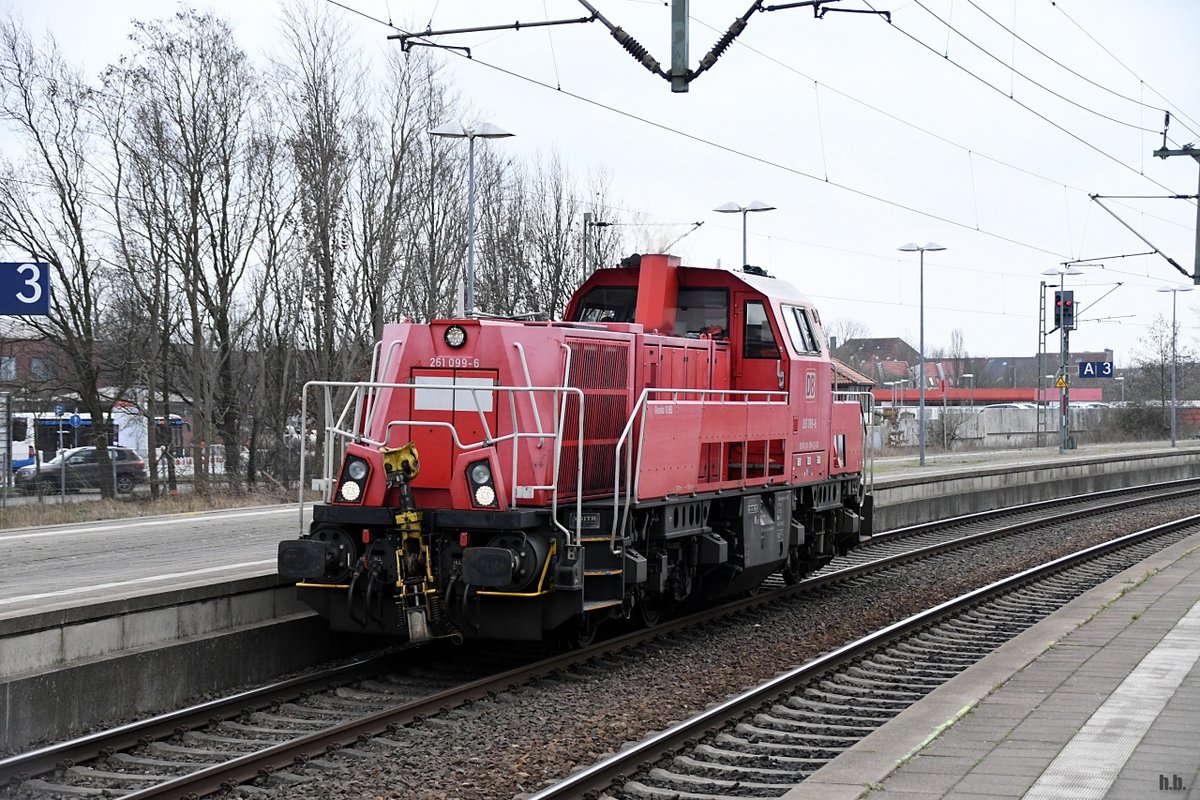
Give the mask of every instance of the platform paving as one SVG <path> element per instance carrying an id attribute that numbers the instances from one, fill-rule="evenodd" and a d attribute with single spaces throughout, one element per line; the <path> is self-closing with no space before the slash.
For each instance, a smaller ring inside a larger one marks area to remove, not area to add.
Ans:
<path id="1" fill-rule="evenodd" d="M 930 694 L 785 795 L 785 800 L 849 800 L 853 798 L 908 800 L 1011 798 L 1054 800 L 1155 797 L 1200 800 L 1200 534 L 1186 539 L 1080 596 Z"/>

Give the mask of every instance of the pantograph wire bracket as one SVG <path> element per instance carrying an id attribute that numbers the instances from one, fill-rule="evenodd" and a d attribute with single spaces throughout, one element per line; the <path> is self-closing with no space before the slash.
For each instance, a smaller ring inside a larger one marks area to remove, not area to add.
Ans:
<path id="1" fill-rule="evenodd" d="M 1156 253 L 1162 257 L 1177 270 L 1183 275 L 1193 280 L 1197 280 L 1198 277 L 1189 272 L 1171 257 L 1167 255 L 1101 201 L 1101 196 L 1097 194 L 1091 194 L 1090 197 L 1093 201 L 1147 245 Z"/>
<path id="2" fill-rule="evenodd" d="M 419 33 L 404 33 L 389 35 L 389 39 L 399 40 L 403 51 L 408 52 L 414 45 L 460 51 L 471 57 L 470 47 L 450 46 L 428 41 L 432 37 L 485 32 L 600 22 L 624 50 L 648 71 L 670 82 L 674 92 L 686 92 L 691 82 L 710 69 L 744 30 L 753 14 L 807 7 L 812 7 L 816 19 L 823 19 L 828 11 L 877 15 L 891 22 L 891 12 L 862 9 L 845 9 L 828 7 L 841 0 L 805 0 L 767 5 L 763 0 L 753 0 L 746 12 L 739 16 L 699 62 L 695 69 L 686 68 L 687 33 L 686 14 L 688 0 L 675 0 L 682 22 L 672 28 L 674 65 L 669 71 L 639 42 L 625 30 L 608 19 L 588 0 L 578 0 L 590 13 L 589 17 L 531 22 L 517 22 L 505 24 L 438 30 L 428 29 Z"/>

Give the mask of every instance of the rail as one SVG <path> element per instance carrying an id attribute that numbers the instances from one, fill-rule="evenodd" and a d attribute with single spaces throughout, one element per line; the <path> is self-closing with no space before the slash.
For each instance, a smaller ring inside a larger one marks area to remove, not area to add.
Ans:
<path id="1" fill-rule="evenodd" d="M 737 401 L 732 398 L 742 398 L 741 402 L 747 405 L 778 404 L 787 405 L 788 394 L 780 391 L 710 390 L 683 388 L 659 388 L 647 387 L 642 391 L 616 444 L 615 455 L 613 502 L 613 522 L 610 534 L 610 548 L 617 553 L 618 532 L 626 529 L 630 506 L 639 499 L 645 424 L 645 410 L 653 395 L 668 395 L 671 401 L 697 402 L 702 406 L 712 402 L 728 405 Z M 628 475 L 623 495 L 621 481 L 623 451 L 625 456 L 625 469 Z M 637 460 L 636 468 L 634 462 L 634 449 L 631 444 L 635 429 L 638 435 Z M 644 420 L 642 426 L 635 425 L 640 419 Z M 721 461 L 724 456 L 722 444 Z"/>
<path id="2" fill-rule="evenodd" d="M 319 482 L 323 500 L 329 502 L 335 472 L 340 466 L 347 445 L 353 442 L 375 447 L 394 445 L 393 431 L 422 427 L 447 429 L 454 447 L 467 452 L 511 441 L 512 463 L 509 480 L 509 505 L 520 506 L 519 493 L 551 492 L 551 515 L 556 527 L 568 535 L 568 546 L 578 546 L 581 540 L 583 459 L 577 459 L 575 479 L 575 519 L 573 529 L 563 526 L 558 520 L 561 492 L 558 480 L 566 421 L 567 398 L 572 394 L 578 398 L 577 445 L 582 452 L 584 426 L 585 396 L 582 389 L 566 386 L 549 387 L 493 385 L 475 386 L 452 383 L 421 383 L 310 381 L 305 384 L 302 396 L 301 419 L 308 419 L 309 392 L 320 392 L 325 415 L 324 426 L 323 473 Z M 380 392 L 387 390 L 414 391 L 440 391 L 470 394 L 484 433 L 482 440 L 471 442 L 462 441 L 455 426 L 449 422 L 421 419 L 392 419 L 387 421 L 382 440 L 372 439 L 364 422 L 374 423 Z M 554 444 L 553 470 L 548 483 L 521 483 L 519 441 L 530 439 L 541 442 L 552 437 Z M 517 411 L 517 397 L 525 394 L 535 407 L 539 397 L 548 397 L 554 410 L 553 429 L 546 431 L 538 417 L 535 430 L 522 430 Z M 505 435 L 491 430 L 480 398 L 481 394 L 506 395 L 511 428 Z M 307 478 L 307 449 L 302 447 L 300 463 L 299 521 L 303 533 L 306 504 L 304 489 Z M 345 401 L 335 413 L 335 390 L 350 389 Z"/>

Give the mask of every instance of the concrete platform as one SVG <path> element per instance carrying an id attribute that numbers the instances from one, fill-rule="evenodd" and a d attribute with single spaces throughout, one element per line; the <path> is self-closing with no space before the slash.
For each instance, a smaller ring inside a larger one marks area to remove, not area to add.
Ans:
<path id="1" fill-rule="evenodd" d="M 880 531 L 1009 506 L 1048 500 L 1090 492 L 1189 478 L 1200 474 L 1200 441 L 1187 440 L 1175 448 L 1157 443 L 1088 446 L 1061 453 L 1054 447 L 1005 451 L 976 451 L 931 455 L 923 468 L 914 456 L 875 460 L 875 530 Z"/>
<path id="2" fill-rule="evenodd" d="M 1194 535 L 1095 587 L 934 691 L 786 794 L 784 800 L 847 800 L 866 797 L 905 800 L 1008 798 L 1059 799 L 1173 797 L 1200 800 L 1200 535 Z"/>

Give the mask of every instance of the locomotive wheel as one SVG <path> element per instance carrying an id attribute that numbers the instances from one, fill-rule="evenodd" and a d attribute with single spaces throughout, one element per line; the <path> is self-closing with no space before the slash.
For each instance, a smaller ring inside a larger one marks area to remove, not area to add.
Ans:
<path id="1" fill-rule="evenodd" d="M 644 627 L 651 628 L 655 626 L 660 622 L 663 612 L 662 602 L 658 600 L 654 600 L 642 598 L 635 608 L 635 613 L 637 621 Z"/>
<path id="2" fill-rule="evenodd" d="M 786 585 L 793 585 L 799 582 L 805 576 L 804 563 L 798 551 L 793 549 L 781 571 L 782 577 Z"/>
<path id="3" fill-rule="evenodd" d="M 595 640 L 598 627 L 598 623 L 592 615 L 585 614 L 575 620 L 566 623 L 559 628 L 559 642 L 562 647 L 567 650 L 583 649 L 591 645 Z"/>

